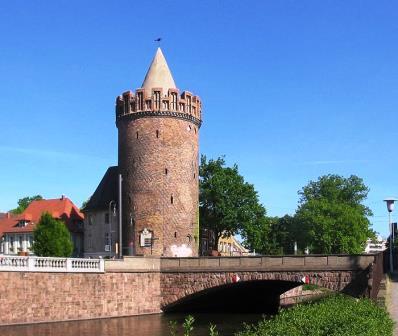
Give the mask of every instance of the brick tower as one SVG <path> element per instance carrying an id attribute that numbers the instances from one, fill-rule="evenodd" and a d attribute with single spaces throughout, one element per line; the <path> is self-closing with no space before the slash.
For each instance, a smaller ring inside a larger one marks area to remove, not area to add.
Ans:
<path id="1" fill-rule="evenodd" d="M 141 87 L 134 92 L 128 91 L 116 98 L 116 123 L 118 130 L 118 166 L 123 178 L 122 197 L 123 255 L 186 256 L 196 256 L 198 252 L 199 233 L 198 212 L 198 150 L 199 128 L 201 124 L 201 100 L 186 90 L 180 95 L 166 61 L 160 48 L 158 48 Z"/>

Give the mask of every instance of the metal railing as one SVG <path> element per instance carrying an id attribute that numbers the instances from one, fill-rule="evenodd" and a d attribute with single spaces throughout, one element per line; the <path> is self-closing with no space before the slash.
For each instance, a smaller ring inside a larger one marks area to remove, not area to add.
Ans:
<path id="1" fill-rule="evenodd" d="M 41 257 L 31 256 L 27 257 L 21 256 L 12 256 L 0 255 L 0 271 L 42 272 L 62 272 L 85 273 L 104 273 L 104 259 L 93 259 L 71 258 L 45 257 Z"/>

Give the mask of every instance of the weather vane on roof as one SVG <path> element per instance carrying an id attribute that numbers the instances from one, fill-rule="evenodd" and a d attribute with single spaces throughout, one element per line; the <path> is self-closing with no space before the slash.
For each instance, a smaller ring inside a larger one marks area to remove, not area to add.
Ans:
<path id="1" fill-rule="evenodd" d="M 158 38 L 154 40 L 154 41 L 158 43 L 158 46 L 160 46 L 160 43 L 162 39 L 163 38 L 159 37 Z"/>

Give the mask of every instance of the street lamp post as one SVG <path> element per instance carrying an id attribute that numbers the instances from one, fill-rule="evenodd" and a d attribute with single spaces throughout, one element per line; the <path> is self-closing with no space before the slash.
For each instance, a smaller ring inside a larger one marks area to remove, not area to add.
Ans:
<path id="1" fill-rule="evenodd" d="M 112 254 L 112 215 L 116 215 L 116 202 L 113 200 L 112 199 L 109 203 L 109 210 L 108 214 L 109 226 L 109 248 L 109 258 L 111 258 Z M 112 212 L 112 208 L 113 206 L 113 210 Z"/>
<path id="2" fill-rule="evenodd" d="M 389 215 L 389 219 L 390 239 L 389 247 L 390 251 L 390 263 L 389 261 L 390 267 L 390 273 L 392 273 L 394 269 L 393 260 L 393 250 L 395 237 L 394 236 L 394 230 L 392 224 L 391 218 L 391 214 L 394 209 L 394 202 L 398 200 L 398 199 L 389 197 L 383 200 L 386 202 L 387 208 Z"/>

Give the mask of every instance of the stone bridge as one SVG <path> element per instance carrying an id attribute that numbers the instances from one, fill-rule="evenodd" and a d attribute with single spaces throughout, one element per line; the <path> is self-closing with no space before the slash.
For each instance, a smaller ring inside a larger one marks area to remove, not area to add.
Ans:
<path id="1" fill-rule="evenodd" d="M 358 297 L 364 296 L 376 299 L 383 273 L 383 254 L 350 256 L 344 255 L 227 257 L 183 258 L 128 257 L 121 260 L 105 260 L 105 266 L 101 261 L 98 265 L 94 260 L 79 260 L 79 265 L 73 266 L 73 260 L 63 260 L 54 264 L 45 263 L 31 268 L 33 262 L 20 257 L 15 257 L 11 265 L 7 262 L 0 264 L 0 313 L 0 325 L 116 317 L 181 310 L 186 312 L 219 310 L 224 311 L 249 311 L 272 312 L 278 308 L 280 294 L 301 284 L 302 277 L 308 277 L 310 283 Z"/>
<path id="2" fill-rule="evenodd" d="M 302 279 L 306 276 L 310 283 L 335 291 L 343 292 L 353 296 L 375 296 L 373 285 L 377 260 L 373 255 L 346 256 L 336 255 L 322 256 L 244 257 L 190 258 L 166 258 L 161 260 L 160 268 L 161 274 L 160 281 L 162 295 L 161 302 L 162 311 L 187 310 L 207 311 L 211 308 L 233 311 L 242 311 L 245 307 L 251 311 L 256 309 L 260 311 L 267 307 L 273 310 L 278 308 L 280 295 L 286 291 L 302 284 Z"/>
<path id="3" fill-rule="evenodd" d="M 206 311 L 222 309 L 224 311 L 241 311 L 245 309 L 252 311 L 257 309 L 262 312 L 265 306 L 275 310 L 279 305 L 279 296 L 288 290 L 303 284 L 302 279 L 307 276 L 310 284 L 314 284 L 324 288 L 345 293 L 357 297 L 363 296 L 376 298 L 383 269 L 383 262 L 382 255 L 356 255 L 352 256 L 342 255 L 288 256 L 222 257 L 177 258 L 145 259 L 151 264 L 152 269 L 160 271 L 161 310 L 166 311 Z M 110 270 L 117 262 L 111 262 L 106 269 Z M 134 258 L 129 261 L 134 263 Z"/>

